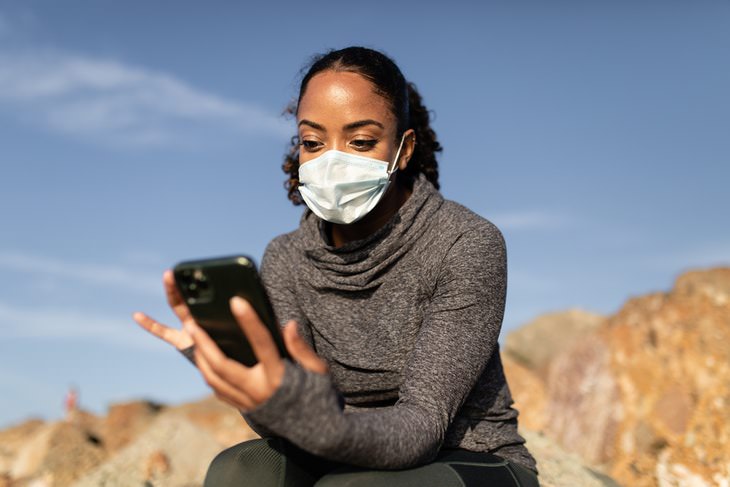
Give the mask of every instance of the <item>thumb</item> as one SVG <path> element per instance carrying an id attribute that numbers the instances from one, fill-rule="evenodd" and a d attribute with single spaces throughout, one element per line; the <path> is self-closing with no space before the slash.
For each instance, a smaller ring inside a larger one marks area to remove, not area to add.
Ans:
<path id="1" fill-rule="evenodd" d="M 284 328 L 283 333 L 285 345 L 291 356 L 295 360 L 304 368 L 313 372 L 321 374 L 327 373 L 328 369 L 326 362 L 319 357 L 301 337 L 297 330 L 297 323 L 292 320 L 287 323 Z"/>

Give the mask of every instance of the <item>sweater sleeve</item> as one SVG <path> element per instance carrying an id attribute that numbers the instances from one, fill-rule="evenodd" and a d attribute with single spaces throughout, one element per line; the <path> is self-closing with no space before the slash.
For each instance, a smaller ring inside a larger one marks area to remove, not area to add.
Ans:
<path id="1" fill-rule="evenodd" d="M 414 347 L 404 370 L 398 401 L 393 407 L 355 412 L 343 410 L 337 401 L 337 393 L 329 376 L 312 373 L 288 362 L 281 386 L 268 401 L 249 414 L 254 420 L 306 450 L 329 459 L 365 467 L 390 469 L 405 468 L 425 463 L 433 459 L 443 444 L 446 431 L 496 349 L 504 308 L 506 289 L 506 256 L 503 238 L 496 227 L 490 225 L 486 230 L 475 230 L 461 235 L 450 248 L 443 261 L 434 291 Z"/>

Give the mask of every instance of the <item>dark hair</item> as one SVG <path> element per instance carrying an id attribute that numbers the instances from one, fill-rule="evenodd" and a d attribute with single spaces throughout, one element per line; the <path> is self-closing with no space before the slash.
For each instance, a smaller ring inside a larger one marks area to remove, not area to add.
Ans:
<path id="1" fill-rule="evenodd" d="M 407 82 L 397 65 L 387 56 L 378 51 L 362 47 L 349 47 L 341 50 L 333 50 L 313 58 L 302 79 L 297 100 L 287 107 L 287 113 L 296 115 L 299 104 L 312 77 L 321 72 L 328 70 L 353 72 L 359 74 L 373 83 L 376 92 L 387 100 L 397 121 L 397 140 L 407 130 L 411 128 L 415 130 L 416 144 L 412 156 L 406 169 L 397 173 L 397 177 L 410 183 L 421 172 L 438 190 L 438 165 L 435 154 L 443 150 L 430 126 L 430 113 L 423 105 L 421 97 L 413 83 Z M 288 178 L 285 183 L 289 199 L 295 204 L 302 204 L 302 199 L 298 191 L 299 147 L 298 136 L 293 136 L 282 167 Z"/>

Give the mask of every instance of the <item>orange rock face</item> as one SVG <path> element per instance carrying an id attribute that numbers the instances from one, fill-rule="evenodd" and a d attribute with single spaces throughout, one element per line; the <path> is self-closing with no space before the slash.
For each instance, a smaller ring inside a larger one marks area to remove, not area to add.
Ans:
<path id="1" fill-rule="evenodd" d="M 544 382 L 534 373 L 509 355 L 503 354 L 502 359 L 504 371 L 515 403 L 514 407 L 520 412 L 519 419 L 520 427 L 535 431 L 543 431 L 546 425 L 546 394 Z"/>
<path id="2" fill-rule="evenodd" d="M 730 480 L 730 303 L 730 269 L 689 272 L 679 278 L 671 293 L 651 295 L 631 300 L 621 311 L 611 318 L 603 332 L 612 351 L 612 366 L 619 388 L 624 414 L 619 426 L 613 472 L 628 485 L 679 485 L 702 480 L 708 485 L 719 485 Z"/>
<path id="3" fill-rule="evenodd" d="M 521 412 L 520 423 L 540 425 L 544 434 L 591 463 L 601 465 L 626 487 L 730 485 L 730 268 L 688 272 L 678 278 L 674 288 L 668 293 L 656 293 L 629 300 L 620 311 L 589 333 L 574 339 L 571 346 L 542 365 L 540 371 L 518 370 L 509 359 L 505 360 L 508 380 Z M 531 372 L 531 379 L 544 377 L 541 388 L 522 377 Z M 520 356 L 529 356 L 530 349 L 521 349 Z"/>

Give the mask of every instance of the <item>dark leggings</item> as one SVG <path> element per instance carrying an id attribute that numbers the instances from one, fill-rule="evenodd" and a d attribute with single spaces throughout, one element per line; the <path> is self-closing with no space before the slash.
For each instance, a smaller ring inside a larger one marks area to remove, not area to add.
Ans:
<path id="1" fill-rule="evenodd" d="M 248 441 L 226 449 L 216 456 L 210 466 L 203 487 L 366 487 L 394 486 L 403 487 L 474 487 L 478 486 L 501 487 L 539 487 L 536 474 L 529 469 L 491 454 L 454 449 L 442 451 L 432 463 L 411 469 L 390 471 L 359 468 L 328 461 L 310 454 L 279 438 L 269 438 Z"/>

